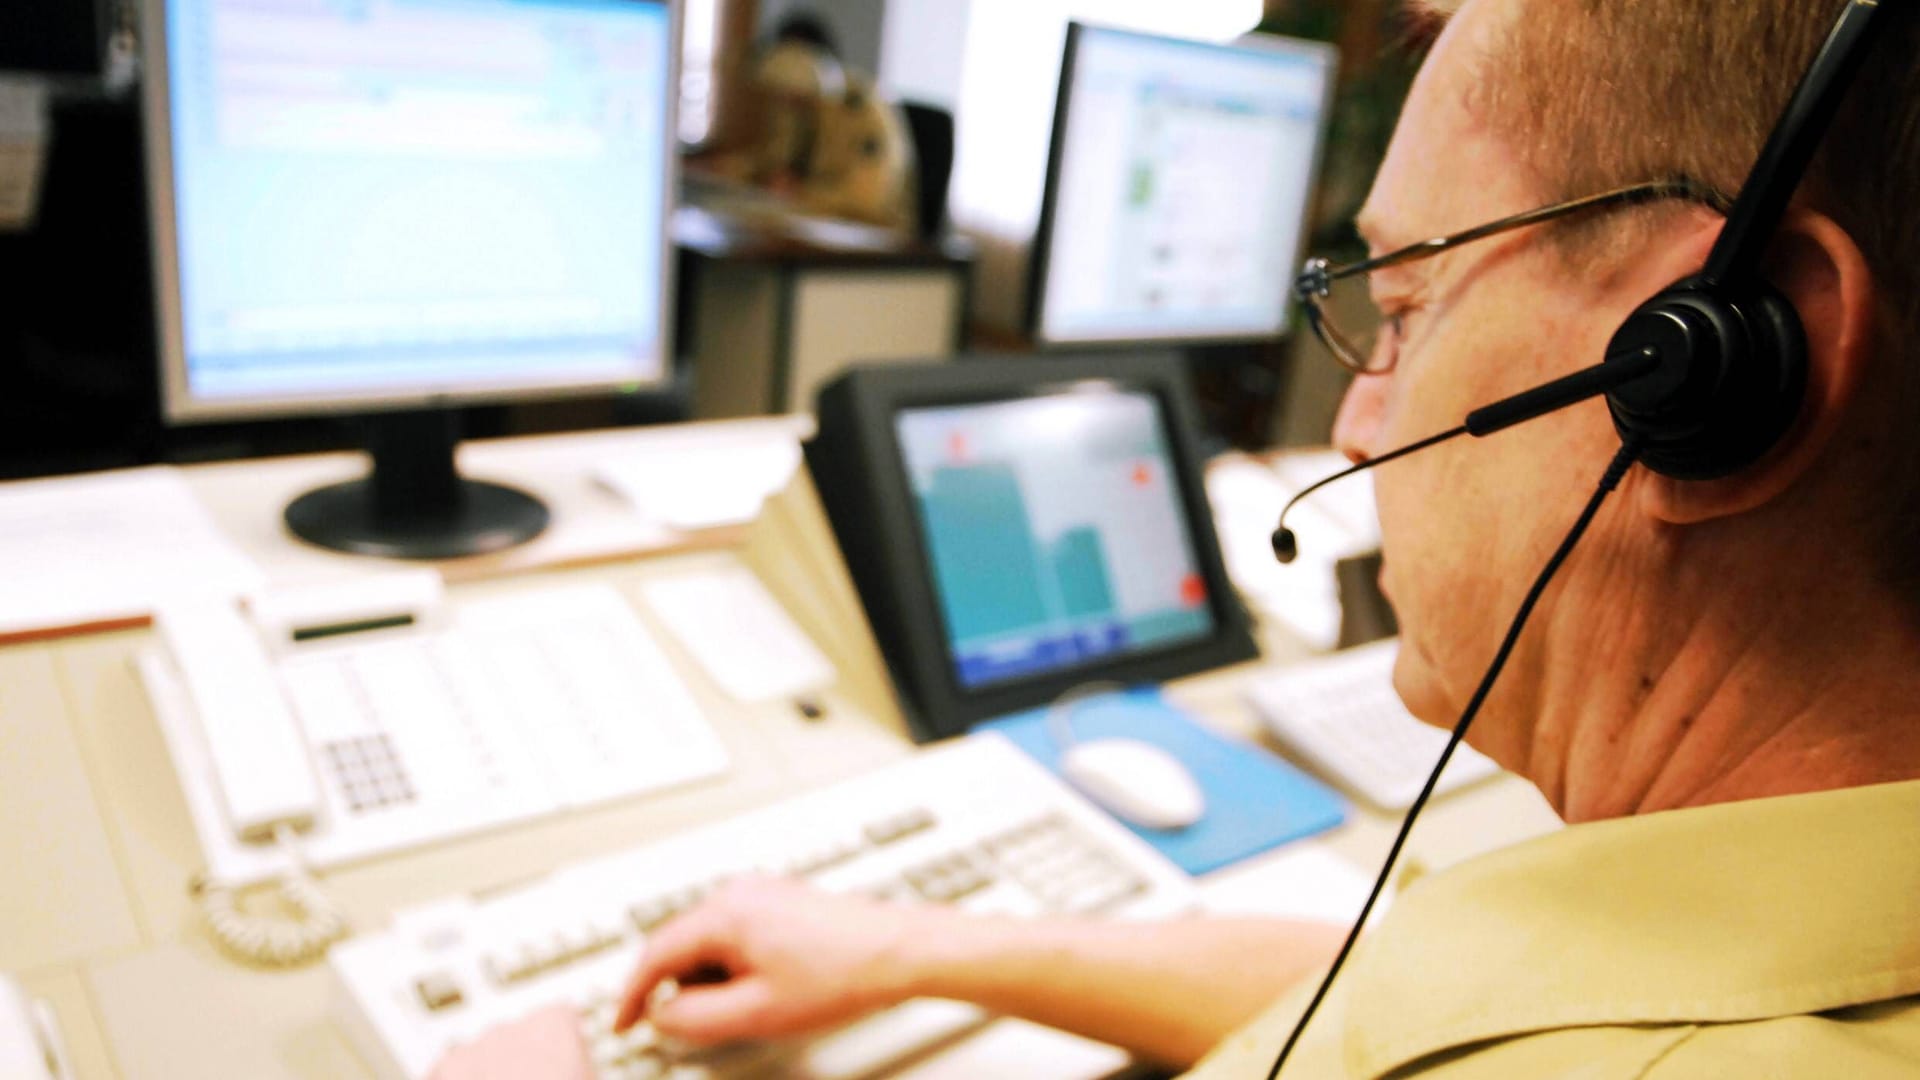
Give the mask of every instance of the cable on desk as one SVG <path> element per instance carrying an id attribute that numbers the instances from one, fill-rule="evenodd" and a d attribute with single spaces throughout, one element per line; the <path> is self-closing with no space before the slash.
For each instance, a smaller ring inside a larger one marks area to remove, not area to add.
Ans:
<path id="1" fill-rule="evenodd" d="M 266 967 L 296 967 L 323 957 L 330 945 L 346 936 L 349 928 L 343 913 L 318 885 L 299 850 L 293 828 L 283 824 L 274 830 L 275 841 L 287 858 L 288 868 L 276 880 L 278 895 L 299 915 L 296 919 L 250 914 L 240 909 L 234 886 L 198 877 L 192 886 L 213 936 L 224 951 L 239 961 Z"/>

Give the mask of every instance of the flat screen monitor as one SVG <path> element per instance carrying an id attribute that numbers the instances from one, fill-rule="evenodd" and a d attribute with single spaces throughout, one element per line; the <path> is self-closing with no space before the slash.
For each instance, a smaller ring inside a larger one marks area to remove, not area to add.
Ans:
<path id="1" fill-rule="evenodd" d="M 1098 381 L 1013 400 L 903 409 L 894 421 L 944 624 L 952 669 L 962 689 L 971 690 L 1145 653 L 1207 637 L 1216 627 L 1191 537 L 1185 525 L 1162 409 L 1151 391 Z"/>
<path id="2" fill-rule="evenodd" d="M 958 732 L 980 720 L 1043 704 L 1081 683 L 1158 681 L 1253 655 L 1248 625 L 1224 573 L 1199 474 L 1194 410 L 1178 357 L 1156 354 L 1063 359 L 1023 358 L 857 370 L 822 389 L 818 434 L 808 448 L 809 461 L 882 648 L 920 734 L 931 738 Z"/>
<path id="3" fill-rule="evenodd" d="M 1130 342 L 1206 343 L 1274 339 L 1287 333 L 1293 313 L 1290 287 L 1302 254 L 1336 65 L 1336 52 L 1326 45 L 1257 34 L 1225 46 L 1075 24 L 1069 26 L 1040 226 L 1034 247 L 1030 323 L 1036 341 L 1061 345 Z"/>
<path id="4" fill-rule="evenodd" d="M 637 388 L 669 377 L 670 201 L 674 186 L 675 12 L 666 0 L 148 0 L 146 104 L 165 409 L 171 421 L 419 409 Z M 410 454 L 441 440 L 413 431 L 383 441 Z M 389 502 L 416 501 L 397 489 Z"/>

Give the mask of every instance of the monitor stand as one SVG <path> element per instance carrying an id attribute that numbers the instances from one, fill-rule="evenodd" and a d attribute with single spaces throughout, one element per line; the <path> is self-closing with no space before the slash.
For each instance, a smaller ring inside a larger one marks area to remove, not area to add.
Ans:
<path id="1" fill-rule="evenodd" d="M 368 477 L 317 489 L 295 499 L 285 510 L 286 525 L 298 537 L 317 546 L 358 554 L 417 559 L 449 558 L 500 551 L 532 539 L 546 529 L 550 516 L 546 506 L 531 495 L 505 486 L 461 478 L 453 458 L 459 435 L 457 415 L 449 408 L 366 416 L 366 443 L 374 464 Z"/>

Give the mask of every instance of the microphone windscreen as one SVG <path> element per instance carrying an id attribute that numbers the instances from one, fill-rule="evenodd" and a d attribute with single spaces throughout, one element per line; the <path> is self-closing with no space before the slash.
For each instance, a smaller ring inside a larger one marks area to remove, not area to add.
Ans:
<path id="1" fill-rule="evenodd" d="M 1274 531 L 1271 538 L 1272 547 L 1276 559 L 1283 564 L 1290 564 L 1297 558 L 1298 552 L 1297 539 L 1292 529 L 1282 526 Z"/>

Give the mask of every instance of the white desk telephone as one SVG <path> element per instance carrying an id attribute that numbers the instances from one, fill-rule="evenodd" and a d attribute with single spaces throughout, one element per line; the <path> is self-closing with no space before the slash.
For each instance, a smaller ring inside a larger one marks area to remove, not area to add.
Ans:
<path id="1" fill-rule="evenodd" d="M 202 896 L 216 938 L 243 958 L 277 965 L 317 958 L 346 928 L 308 876 L 310 870 L 722 773 L 728 756 L 683 683 L 627 601 L 609 586 L 576 586 L 524 591 L 447 608 L 436 574 L 414 571 L 320 589 L 287 590 L 254 599 L 249 617 L 225 600 L 186 601 L 162 607 L 155 620 L 165 648 L 142 655 L 138 664 L 175 764 L 208 864 Z M 241 915 L 230 890 L 271 878 L 305 916 L 299 924 L 267 924 Z"/>
<path id="2" fill-rule="evenodd" d="M 22 1080 L 69 1080 L 74 1074 L 51 1011 L 43 1002 L 32 1001 L 12 979 L 0 975 L 0 1076 Z"/>

